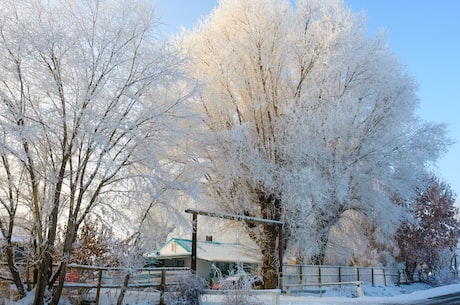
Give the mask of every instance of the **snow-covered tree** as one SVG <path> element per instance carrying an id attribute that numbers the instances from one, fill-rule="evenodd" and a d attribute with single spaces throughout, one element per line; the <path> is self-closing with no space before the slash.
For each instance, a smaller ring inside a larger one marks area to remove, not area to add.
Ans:
<path id="1" fill-rule="evenodd" d="M 15 201 L 19 202 L 30 211 L 30 222 L 37 246 L 37 265 L 39 269 L 34 304 L 57 304 L 61 294 L 67 264 L 79 227 L 90 212 L 108 215 L 145 209 L 144 203 L 160 202 L 169 190 L 179 190 L 184 168 L 179 155 L 183 151 L 179 146 L 177 130 L 190 113 L 185 103 L 190 90 L 184 81 L 179 68 L 183 61 L 174 45 L 156 39 L 153 9 L 144 1 L 103 0 L 87 1 L 44 1 L 40 0 L 24 1 L 4 0 L 0 5 L 0 152 L 2 159 L 2 190 L 2 204 L 8 207 L 9 214 L 13 216 Z M 63 250 L 59 261 L 52 261 L 59 222 L 65 226 Z M 54 262 L 61 265 L 53 275 L 52 268 Z"/>
<path id="2" fill-rule="evenodd" d="M 383 35 L 373 38 L 367 38 L 363 20 L 351 13 L 340 0 L 301 0 L 293 7 L 288 0 L 222 0 L 212 14 L 186 37 L 186 42 L 191 49 L 193 63 L 189 68 L 194 77 L 204 83 L 200 101 L 209 133 L 201 162 L 207 162 L 206 187 L 215 209 L 287 222 L 284 234 L 293 253 L 321 265 L 325 260 L 332 228 L 358 214 L 372 219 L 384 234 L 397 226 L 400 208 L 389 200 L 389 194 L 396 192 L 405 195 L 424 173 L 426 163 L 435 161 L 446 145 L 443 125 L 420 122 L 414 113 L 417 103 L 414 83 L 388 49 Z M 267 288 L 276 286 L 276 245 L 277 228 L 270 225 L 257 226 L 247 225 L 248 232 L 260 246 L 264 257 L 262 270 Z"/>
<path id="3" fill-rule="evenodd" d="M 438 270 L 441 264 L 440 255 L 444 250 L 449 249 L 452 253 L 458 243 L 460 235 L 460 223 L 456 218 L 459 209 L 454 206 L 455 201 L 455 197 L 449 185 L 433 175 L 424 187 L 417 188 L 416 193 L 416 203 L 413 211 L 412 218 L 407 220 L 402 223 L 396 232 L 396 240 L 400 249 L 400 253 L 398 259 L 405 264 L 405 270 L 408 280 L 413 281 L 414 273 L 417 267 L 422 264 L 426 264 L 431 270 Z"/>

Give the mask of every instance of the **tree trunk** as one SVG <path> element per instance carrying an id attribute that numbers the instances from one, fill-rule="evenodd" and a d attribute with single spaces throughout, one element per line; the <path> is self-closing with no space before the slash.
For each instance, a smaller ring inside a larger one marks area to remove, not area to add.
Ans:
<path id="1" fill-rule="evenodd" d="M 26 295 L 23 283 L 20 276 L 19 271 L 16 264 L 15 265 L 14 256 L 14 252 L 13 247 L 10 243 L 6 248 L 6 256 L 9 269 L 11 274 L 13 278 L 14 284 L 16 285 L 18 292 L 20 298 L 22 298 Z"/>
<path id="2" fill-rule="evenodd" d="M 274 225 L 265 225 L 264 223 L 263 228 L 264 233 L 263 234 L 266 238 L 260 242 L 259 246 L 260 246 L 263 257 L 262 264 L 262 269 L 261 267 L 264 283 L 264 289 L 273 289 L 278 287 L 278 269 L 279 265 L 276 245 L 277 235 L 277 227 Z"/>
<path id="3" fill-rule="evenodd" d="M 78 230 L 78 226 L 73 219 L 75 219 L 71 217 L 67 224 L 67 228 L 63 250 L 63 259 L 58 271 L 56 273 L 59 277 L 58 284 L 54 292 L 53 298 L 49 305 L 58 305 L 60 297 L 61 297 L 64 283 L 67 270 L 67 266 L 70 258 L 73 247 L 73 243 L 75 239 L 77 230 Z M 55 281 L 53 277 L 50 284 L 53 285 Z"/>
<path id="4" fill-rule="evenodd" d="M 123 300 L 125 295 L 125 293 L 127 289 L 130 277 L 130 273 L 128 272 L 127 272 L 124 278 L 123 285 L 121 288 L 121 290 L 117 300 L 117 305 L 122 305 Z"/>
<path id="5" fill-rule="evenodd" d="M 43 256 L 41 260 L 39 271 L 36 288 L 35 289 L 34 305 L 44 305 L 45 303 L 46 291 L 48 287 L 49 278 L 52 272 L 52 257 L 49 249 L 45 248 L 43 252 Z"/>
<path id="6" fill-rule="evenodd" d="M 417 265 L 417 263 L 415 262 L 407 262 L 406 260 L 405 267 L 405 272 L 407 279 L 409 283 L 409 284 L 414 282 L 414 275 Z"/>
<path id="7" fill-rule="evenodd" d="M 316 245 L 317 243 L 317 252 L 310 257 L 312 264 L 317 265 L 323 265 L 325 262 L 331 229 L 338 223 L 344 212 L 348 210 L 347 205 L 335 201 L 333 205 L 331 206 L 331 210 L 327 211 L 320 211 L 315 230 L 317 238 Z"/>
<path id="8" fill-rule="evenodd" d="M 252 239 L 257 243 L 260 248 L 263 257 L 261 270 L 264 281 L 264 288 L 271 289 L 278 287 L 278 270 L 280 262 L 278 258 L 277 240 L 280 227 L 273 224 L 265 224 L 261 225 L 261 231 L 257 230 L 257 225 L 253 224 L 248 224 L 249 234 Z M 281 221 L 281 200 L 276 196 L 272 194 L 267 194 L 263 192 L 259 192 L 259 203 L 261 207 L 262 219 Z M 282 246 L 282 241 L 279 241 L 278 246 Z"/>
<path id="9" fill-rule="evenodd" d="M 67 261 L 65 258 L 64 260 L 61 264 L 56 272 L 56 276 L 59 276 L 58 284 L 54 292 L 53 297 L 49 305 L 58 305 L 62 292 L 65 279 L 66 275 L 67 265 Z M 50 285 L 53 286 L 55 281 L 55 277 L 54 275 L 52 280 L 51 278 Z"/>
<path id="10" fill-rule="evenodd" d="M 48 287 L 52 273 L 52 268 L 54 247 L 58 223 L 58 216 L 60 204 L 60 199 L 63 183 L 63 179 L 65 175 L 65 168 L 70 154 L 66 153 L 62 161 L 53 196 L 53 203 L 51 212 L 49 216 L 48 233 L 48 237 L 44 251 L 42 251 L 42 259 L 38 281 L 36 289 L 36 293 L 34 301 L 34 305 L 43 305 L 45 295 L 45 291 L 47 288 L 51 289 L 53 287 Z M 66 142 L 66 135 L 64 134 L 64 142 Z"/>

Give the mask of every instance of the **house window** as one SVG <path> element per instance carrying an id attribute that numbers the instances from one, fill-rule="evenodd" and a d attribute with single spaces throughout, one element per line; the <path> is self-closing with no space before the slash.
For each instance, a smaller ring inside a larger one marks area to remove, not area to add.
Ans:
<path id="1" fill-rule="evenodd" d="M 224 276 L 230 274 L 230 263 L 226 262 L 217 262 L 215 265 L 217 269 L 219 269 Z"/>
<path id="2" fill-rule="evenodd" d="M 171 243 L 171 251 L 175 253 L 176 253 L 176 243 Z"/>
<path id="3" fill-rule="evenodd" d="M 176 261 L 176 267 L 185 267 L 185 261 L 186 260 L 180 259 Z"/>

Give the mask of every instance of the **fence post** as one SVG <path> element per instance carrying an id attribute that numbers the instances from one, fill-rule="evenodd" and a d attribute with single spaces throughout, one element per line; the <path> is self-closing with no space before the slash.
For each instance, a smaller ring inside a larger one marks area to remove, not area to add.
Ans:
<path id="1" fill-rule="evenodd" d="M 338 276 L 339 282 L 342 282 L 341 267 L 342 266 L 338 266 Z M 341 288 L 341 285 L 338 286 Z"/>
<path id="2" fill-rule="evenodd" d="M 382 268 L 383 275 L 384 285 L 385 286 L 387 286 L 386 279 L 385 268 Z"/>
<path id="3" fill-rule="evenodd" d="M 360 273 L 358 265 L 356 268 L 356 273 L 357 281 L 360 281 Z"/>
<path id="4" fill-rule="evenodd" d="M 273 305 L 279 305 L 280 303 L 280 294 L 281 290 L 280 289 L 276 289 L 273 293 Z"/>
<path id="5" fill-rule="evenodd" d="M 303 280 L 303 265 L 300 264 L 299 267 L 299 284 L 302 284 Z"/>
<path id="6" fill-rule="evenodd" d="M 99 303 L 100 295 L 101 286 L 102 282 L 102 269 L 99 269 L 98 272 L 98 279 L 97 286 L 96 297 L 96 301 L 95 299 L 96 305 L 100 304 Z"/>
<path id="7" fill-rule="evenodd" d="M 375 283 L 374 274 L 375 276 L 374 272 L 374 268 L 371 268 L 371 277 L 372 287 L 376 286 L 375 285 Z"/>
<path id="8" fill-rule="evenodd" d="M 321 271 L 321 266 L 318 266 L 318 284 L 321 285 L 322 281 L 322 280 L 321 276 L 322 278 Z"/>
<path id="9" fill-rule="evenodd" d="M 165 280 L 166 276 L 165 275 L 166 271 L 165 270 L 161 270 L 161 275 L 160 292 L 160 305 L 164 305 L 164 300 L 165 284 Z"/>
<path id="10" fill-rule="evenodd" d="M 191 269 L 194 274 L 196 274 L 197 268 L 197 228 L 198 230 L 197 224 L 198 226 L 197 219 L 197 213 L 193 213 L 192 216 L 192 237 L 191 256 Z"/>
<path id="11" fill-rule="evenodd" d="M 358 295 L 359 297 L 363 297 L 364 295 L 361 284 L 361 282 L 357 282 L 357 289 Z"/>
<path id="12" fill-rule="evenodd" d="M 321 270 L 321 265 L 319 265 L 318 268 L 318 285 L 320 293 L 320 297 L 322 297 L 322 287 L 321 283 L 322 285 Z"/>

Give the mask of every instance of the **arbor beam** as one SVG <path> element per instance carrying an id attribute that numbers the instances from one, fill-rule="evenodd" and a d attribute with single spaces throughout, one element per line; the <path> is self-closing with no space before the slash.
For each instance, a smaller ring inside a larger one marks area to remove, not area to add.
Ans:
<path id="1" fill-rule="evenodd" d="M 235 214 L 220 213 L 191 209 L 186 209 L 185 212 L 188 213 L 200 215 L 204 216 L 213 217 L 232 220 L 241 221 L 251 223 L 265 223 L 277 225 L 284 225 L 284 222 L 281 221 L 265 219 L 261 218 Z"/>

